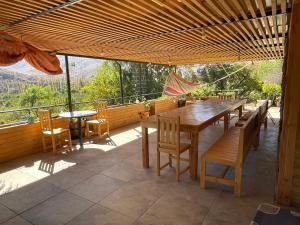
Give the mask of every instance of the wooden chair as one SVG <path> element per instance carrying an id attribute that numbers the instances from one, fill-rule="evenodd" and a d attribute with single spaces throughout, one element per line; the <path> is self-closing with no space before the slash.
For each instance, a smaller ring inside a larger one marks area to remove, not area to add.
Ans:
<path id="1" fill-rule="evenodd" d="M 62 146 L 62 139 L 64 134 L 66 138 L 63 140 L 67 141 L 69 146 L 69 150 L 72 151 L 72 144 L 70 130 L 67 128 L 54 128 L 53 125 L 51 111 L 47 110 L 39 110 L 39 118 L 41 126 L 43 150 L 46 151 L 47 149 L 46 141 L 46 137 L 50 137 L 51 138 L 52 148 L 54 153 L 58 152 L 57 151 L 57 147 L 58 145 Z"/>
<path id="2" fill-rule="evenodd" d="M 171 118 L 167 117 L 157 116 L 157 133 L 158 131 L 157 138 L 157 173 L 160 177 L 160 171 L 168 165 L 172 168 L 172 158 L 176 158 L 176 180 L 178 181 L 181 174 L 189 170 L 191 166 L 192 149 L 191 144 L 187 143 L 180 143 L 180 117 L 175 118 Z M 161 167 L 160 162 L 160 152 L 167 153 L 169 156 L 169 161 Z M 180 162 L 181 160 L 190 162 L 189 164 L 184 170 L 180 171 Z M 189 159 L 185 159 L 180 157 L 181 154 L 186 151 L 189 151 Z"/>
<path id="3" fill-rule="evenodd" d="M 106 134 L 109 135 L 109 124 L 107 112 L 107 102 L 99 101 L 97 102 L 96 103 L 96 110 L 97 114 L 96 115 L 96 119 L 86 121 L 86 125 L 85 134 L 87 138 L 88 136 L 89 138 L 90 134 L 97 133 L 99 137 L 101 137 Z M 105 124 L 106 126 L 106 133 L 105 131 L 102 135 L 101 129 Z M 94 127 L 94 129 L 98 132 L 91 132 L 90 130 L 90 126 Z M 96 130 L 95 128 L 96 126 Z"/>
<path id="4" fill-rule="evenodd" d="M 228 130 L 223 137 L 222 137 L 215 143 L 209 148 L 209 150 L 202 155 L 201 166 L 201 170 L 200 187 L 205 188 L 207 182 L 220 183 L 226 185 L 233 186 L 235 195 L 239 197 L 241 193 L 242 176 L 242 172 L 245 159 L 252 146 L 257 147 L 259 142 L 258 138 L 260 123 L 259 113 L 257 109 L 242 127 L 233 127 Z M 206 174 L 206 162 L 210 162 L 218 164 L 225 165 L 226 169 L 222 172 L 220 176 L 212 176 Z M 227 172 L 230 167 L 233 167 L 235 171 L 235 176 L 234 180 L 226 179 L 225 176 Z"/>

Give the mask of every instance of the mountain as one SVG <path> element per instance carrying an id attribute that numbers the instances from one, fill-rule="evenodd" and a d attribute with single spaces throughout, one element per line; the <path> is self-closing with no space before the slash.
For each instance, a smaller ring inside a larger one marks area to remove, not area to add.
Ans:
<path id="1" fill-rule="evenodd" d="M 0 67 L 0 81 L 3 79 L 12 79 L 7 75 L 10 74 L 10 75 L 14 74 L 14 79 L 24 79 L 24 76 L 30 79 L 36 77 L 42 78 L 51 76 L 53 75 L 48 75 L 37 70 L 25 61 L 23 60 L 16 64 L 6 67 Z M 88 77 L 95 75 L 97 67 L 102 64 L 103 60 L 97 59 L 77 57 L 70 56 L 69 59 L 70 76 L 73 77 L 75 76 Z M 63 69 L 63 75 L 56 75 L 59 77 L 65 76 L 65 63 L 64 56 L 58 56 L 61 64 L 61 68 Z"/>

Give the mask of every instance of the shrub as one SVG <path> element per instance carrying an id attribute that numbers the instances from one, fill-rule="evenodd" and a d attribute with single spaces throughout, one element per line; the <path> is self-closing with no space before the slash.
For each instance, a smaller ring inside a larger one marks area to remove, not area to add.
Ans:
<path id="1" fill-rule="evenodd" d="M 193 91 L 191 94 L 193 96 L 210 96 L 214 94 L 215 92 L 215 86 L 205 86 Z"/>
<path id="2" fill-rule="evenodd" d="M 263 92 L 266 96 L 267 97 L 272 101 L 272 105 L 275 105 L 276 99 L 280 97 L 281 93 L 281 86 L 277 84 L 273 83 L 269 83 L 267 84 L 263 84 L 262 86 L 262 90 Z"/>
<path id="3" fill-rule="evenodd" d="M 248 97 L 248 98 L 251 102 L 255 102 L 256 104 L 257 100 L 261 99 L 261 93 L 260 93 L 257 91 L 252 91 L 252 93 L 251 91 Z"/>

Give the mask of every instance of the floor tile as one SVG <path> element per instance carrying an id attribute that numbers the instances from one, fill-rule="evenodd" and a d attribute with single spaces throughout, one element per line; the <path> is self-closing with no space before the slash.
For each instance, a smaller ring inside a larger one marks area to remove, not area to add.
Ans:
<path id="1" fill-rule="evenodd" d="M 61 192 L 63 190 L 52 184 L 48 183 L 44 181 L 37 181 L 35 182 L 30 184 L 12 192 L 5 194 L 0 197 L 0 203 L 1 203 L 11 209 L 18 213 L 20 213 L 53 196 Z"/>
<path id="2" fill-rule="evenodd" d="M 69 189 L 69 191 L 78 195 L 93 202 L 97 202 L 101 200 L 105 197 L 110 193 L 114 191 L 118 188 L 123 185 L 124 182 L 120 180 L 109 177 L 102 174 L 98 174 L 93 176 Z"/>
<path id="3" fill-rule="evenodd" d="M 61 188 L 66 189 L 67 189 L 90 177 L 95 174 L 94 172 L 79 168 L 76 164 L 76 166 L 69 168 L 51 176 L 47 178 L 47 181 Z"/>
<path id="4" fill-rule="evenodd" d="M 0 174 L 0 195 L 10 192 L 17 189 L 34 182 L 38 180 L 37 179 L 31 176 L 21 172 L 17 170 L 12 170 Z"/>
<path id="5" fill-rule="evenodd" d="M 93 205 L 91 202 L 73 194 L 68 192 L 64 192 L 55 196 L 27 211 L 22 214 L 22 216 L 31 222 L 36 225 L 58 225 L 66 223 Z"/>
<path id="6" fill-rule="evenodd" d="M 134 221 L 135 220 L 131 218 L 111 210 L 98 205 L 96 205 L 90 208 L 79 216 L 70 221 L 67 225 L 131 225 Z"/>
<path id="7" fill-rule="evenodd" d="M 4 222 L 13 217 L 17 214 L 15 213 L 4 206 L 0 205 L 0 223 Z"/>
<path id="8" fill-rule="evenodd" d="M 136 218 L 140 216 L 157 200 L 165 193 L 166 193 L 169 188 L 171 188 L 172 184 L 165 181 L 161 181 L 162 180 L 156 180 L 144 181 L 125 185 L 106 197 L 105 199 L 100 202 L 101 205 L 122 213 L 131 217 Z"/>
<path id="9" fill-rule="evenodd" d="M 33 224 L 27 221 L 21 217 L 19 216 L 17 216 L 13 218 L 2 224 L 3 225 L 31 225 Z"/>
<path id="10" fill-rule="evenodd" d="M 208 212 L 210 207 L 215 199 L 220 193 L 216 191 L 201 190 L 198 186 L 192 185 L 182 185 L 178 184 L 165 195 L 160 198 L 156 203 L 151 206 L 139 220 L 144 224 L 155 224 L 178 225 L 196 225 L 201 224 Z"/>
<path id="11" fill-rule="evenodd" d="M 105 175 L 111 177 L 127 182 L 143 174 L 142 173 L 142 172 L 128 165 L 124 164 L 121 163 L 121 164 L 116 165 L 102 172 Z"/>

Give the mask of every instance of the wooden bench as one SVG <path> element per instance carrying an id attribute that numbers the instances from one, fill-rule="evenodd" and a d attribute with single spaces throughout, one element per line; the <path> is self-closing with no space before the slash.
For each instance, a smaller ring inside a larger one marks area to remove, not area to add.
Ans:
<path id="1" fill-rule="evenodd" d="M 259 109 L 257 109 L 251 116 L 245 124 L 241 127 L 232 127 L 215 143 L 209 149 L 202 157 L 201 170 L 200 186 L 205 189 L 206 182 L 210 182 L 223 184 L 228 185 L 234 187 L 234 191 L 235 195 L 239 197 L 241 192 L 241 186 L 243 165 L 247 155 L 253 145 L 257 148 L 258 140 L 259 127 L 260 122 L 259 113 Z M 227 166 L 223 173 L 219 176 L 210 176 L 206 174 L 206 163 L 209 162 L 220 164 Z M 233 167 L 235 171 L 235 176 L 234 180 L 224 178 L 227 172 L 230 167 Z"/>

